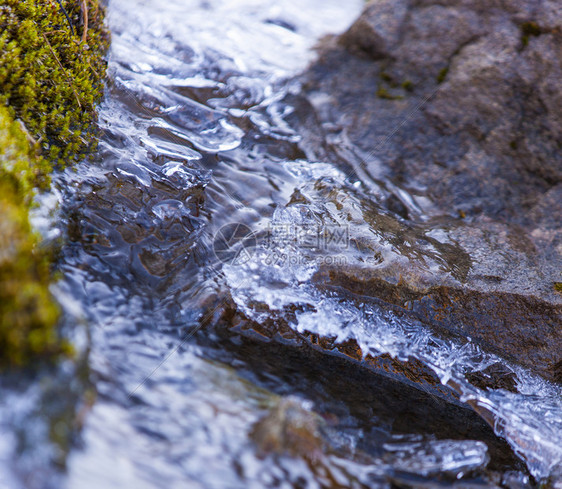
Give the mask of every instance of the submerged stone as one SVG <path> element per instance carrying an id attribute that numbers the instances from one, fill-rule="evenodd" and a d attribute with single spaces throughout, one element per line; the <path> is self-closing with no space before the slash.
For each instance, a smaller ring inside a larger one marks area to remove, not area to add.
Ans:
<path id="1" fill-rule="evenodd" d="M 267 415 L 262 418 L 254 427 L 251 437 L 257 445 L 259 453 L 263 455 L 271 453 L 282 455 L 301 456 L 313 460 L 321 455 L 324 443 L 321 433 L 322 419 L 308 408 L 296 397 L 280 398 Z"/>

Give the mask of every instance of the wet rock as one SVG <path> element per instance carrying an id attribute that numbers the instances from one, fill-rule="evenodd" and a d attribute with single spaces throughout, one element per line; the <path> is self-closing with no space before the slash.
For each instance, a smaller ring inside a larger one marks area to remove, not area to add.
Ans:
<path id="1" fill-rule="evenodd" d="M 255 425 L 250 435 L 262 455 L 281 454 L 303 457 L 317 466 L 325 454 L 333 454 L 371 464 L 384 455 L 390 466 L 404 465 L 409 442 L 423 449 L 437 448 L 441 440 L 447 440 L 458 448 L 467 440 L 476 440 L 487 448 L 491 461 L 486 469 L 496 471 L 525 471 L 523 463 L 515 455 L 504 440 L 494 435 L 492 428 L 470 409 L 458 401 L 430 389 L 428 384 L 421 384 L 423 366 L 412 364 L 406 367 L 414 382 L 406 383 L 403 376 L 393 377 L 390 372 L 400 370 L 400 365 L 389 357 L 383 359 L 393 365 L 383 365 L 380 358 L 366 360 L 368 364 L 348 359 L 354 355 L 350 348 L 341 356 L 326 355 L 326 345 L 312 348 L 286 342 L 267 342 L 247 334 L 238 338 L 233 349 L 231 324 L 243 320 L 229 315 L 216 332 L 224 339 L 216 353 L 222 361 L 244 367 L 252 372 L 252 381 L 280 396 L 273 399 L 269 410 Z M 263 324 L 250 322 L 246 326 L 262 333 Z M 360 434 L 358 443 L 349 443 L 357 433 L 358 429 Z M 413 453 L 409 462 L 421 461 Z M 389 449 L 382 446 L 387 443 L 393 444 Z M 290 382 L 290 390 L 285 383 Z"/>
<path id="2" fill-rule="evenodd" d="M 393 309 L 400 314 L 413 316 L 430 326 L 438 335 L 462 341 L 468 338 L 485 349 L 524 366 L 550 380 L 559 381 L 558 364 L 562 347 L 562 339 L 560 331 L 561 307 L 540 300 L 533 297 L 499 292 L 483 292 L 472 290 L 468 287 L 432 286 L 424 290 L 419 288 L 415 282 L 411 285 L 408 279 L 392 283 L 374 271 L 364 268 L 348 268 L 343 270 L 325 269 L 316 275 L 315 279 L 319 286 L 337 290 L 341 293 L 349 292 L 360 301 L 374 300 Z M 507 387 L 500 382 L 496 387 Z M 495 383 L 490 378 L 490 387 Z"/>
<path id="3" fill-rule="evenodd" d="M 501 388 L 512 392 L 517 393 L 515 374 L 508 369 L 505 365 L 499 363 L 490 366 L 479 372 L 474 372 L 467 374 L 467 378 L 471 384 L 485 390 Z"/>
<path id="4" fill-rule="evenodd" d="M 481 2 L 448 2 L 446 6 L 437 2 L 389 1 L 372 1 L 356 23 L 337 42 L 326 46 L 318 63 L 309 72 L 309 91 L 327 91 L 331 97 L 321 99 L 331 106 L 330 115 L 342 122 L 353 141 L 382 161 L 393 177 L 407 185 L 423 185 L 430 196 L 446 212 L 461 210 L 466 214 L 508 218 L 512 222 L 529 224 L 531 211 L 540 212 L 542 195 L 562 183 L 562 158 L 560 152 L 562 133 L 562 97 L 557 84 L 562 76 L 561 58 L 562 52 L 561 11 L 553 2 L 511 1 L 490 6 Z M 375 93 L 380 87 L 400 93 L 402 100 L 376 97 Z M 377 138 L 395 130 L 396 134 L 379 147 Z M 528 36 L 529 25 L 536 25 L 535 35 Z M 349 52 L 362 55 L 350 58 Z M 414 87 L 411 93 L 403 87 Z"/>
<path id="5" fill-rule="evenodd" d="M 425 321 L 441 334 L 469 338 L 486 348 L 518 362 L 550 380 L 559 381 L 562 346 L 562 295 L 556 290 L 562 268 L 562 97 L 558 82 L 562 77 L 562 12 L 559 2 L 515 0 L 494 2 L 455 0 L 444 3 L 431 0 L 370 1 L 360 18 L 342 37 L 327 39 L 320 48 L 320 58 L 303 77 L 305 93 L 314 106 L 337 156 L 352 180 L 355 174 L 378 190 L 387 211 L 368 212 L 363 204 L 363 220 L 374 230 L 379 229 L 385 244 L 391 243 L 393 254 L 379 244 L 362 246 L 378 259 L 359 258 L 344 267 L 323 267 L 314 278 L 318 286 L 347 291 L 360 300 L 375 300 Z"/>
<path id="6" fill-rule="evenodd" d="M 294 397 L 280 398 L 268 414 L 257 423 L 251 433 L 251 437 L 257 445 L 259 453 L 263 456 L 270 453 L 281 455 L 300 456 L 311 459 L 318 458 L 322 453 L 324 443 L 320 431 L 322 420 L 318 415 L 311 411 L 305 403 Z"/>

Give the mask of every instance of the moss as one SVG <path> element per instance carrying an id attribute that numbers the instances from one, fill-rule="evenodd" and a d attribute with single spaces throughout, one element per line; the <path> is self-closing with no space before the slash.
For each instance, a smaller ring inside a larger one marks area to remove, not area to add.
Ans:
<path id="1" fill-rule="evenodd" d="M 30 133 L 40 144 L 45 155 L 63 165 L 91 150 L 92 132 L 96 115 L 94 107 L 102 95 L 106 64 L 101 55 L 107 48 L 108 36 L 103 27 L 103 13 L 95 0 L 89 0 L 88 27 L 80 26 L 81 13 L 79 0 L 63 0 L 64 12 L 53 0 L 0 0 L 0 105 L 8 105 L 12 117 L 22 120 Z M 76 28 L 71 30 L 64 10 Z"/>
<path id="2" fill-rule="evenodd" d="M 554 285 L 554 290 L 557 292 L 562 293 L 562 282 L 555 282 Z"/>
<path id="3" fill-rule="evenodd" d="M 540 26 L 534 21 L 526 22 L 520 25 L 521 33 L 521 40 L 523 47 L 527 46 L 529 42 L 530 36 L 536 37 L 542 34 L 542 30 Z"/>
<path id="4" fill-rule="evenodd" d="M 25 365 L 33 358 L 51 357 L 71 350 L 68 344 L 61 340 L 57 331 L 59 311 L 49 291 L 52 280 L 50 254 L 40 246 L 40 237 L 32 230 L 29 217 L 36 189 L 43 190 L 49 187 L 53 166 L 68 164 L 92 150 L 94 123 L 96 118 L 95 105 L 102 95 L 105 66 L 103 56 L 108 44 L 108 36 L 103 27 L 103 13 L 96 0 L 88 1 L 88 22 L 81 23 L 80 1 L 62 1 L 63 11 L 56 2 L 48 0 L 0 0 L 0 212 L 2 217 L 0 221 L 0 365 Z"/>
<path id="5" fill-rule="evenodd" d="M 389 92 L 386 88 L 381 86 L 382 87 L 379 87 L 376 93 L 377 97 L 382 98 L 380 99 L 395 100 L 399 100 L 403 99 L 403 96 L 399 95 L 394 95 Z"/>
<path id="6" fill-rule="evenodd" d="M 49 166 L 41 157 L 37 156 L 24 131 L 10 118 L 7 108 L 0 106 L 0 212 L 2 216 L 0 223 L 0 365 L 22 365 L 32 357 L 68 351 L 69 347 L 58 339 L 56 329 L 58 310 L 49 293 L 50 273 L 50 262 L 48 254 L 39 247 L 39 237 L 32 231 L 29 220 L 29 209 L 33 202 L 33 188 L 47 184 Z"/>
<path id="7" fill-rule="evenodd" d="M 380 74 L 381 79 L 387 82 L 387 83 L 391 83 L 393 82 L 393 78 L 387 73 L 383 71 Z"/>
<path id="8" fill-rule="evenodd" d="M 381 71 L 380 76 L 381 79 L 385 82 L 391 87 L 394 88 L 398 87 L 398 83 L 396 81 L 391 75 L 384 71 Z"/>
<path id="9" fill-rule="evenodd" d="M 402 88 L 409 92 L 411 92 L 414 90 L 414 86 L 413 82 L 409 80 L 405 80 L 401 85 Z"/>
<path id="10" fill-rule="evenodd" d="M 436 80 L 438 84 L 441 84 L 445 79 L 448 73 L 449 69 L 449 67 L 444 67 L 446 68 L 441 69 L 438 74 Z"/>

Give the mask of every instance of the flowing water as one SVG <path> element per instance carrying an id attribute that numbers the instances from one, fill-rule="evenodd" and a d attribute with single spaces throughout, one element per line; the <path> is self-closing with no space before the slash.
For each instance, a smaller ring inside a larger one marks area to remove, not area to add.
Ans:
<path id="1" fill-rule="evenodd" d="M 366 208 L 380 208 L 374 182 L 353 172 L 331 153 L 294 77 L 314 58 L 313 46 L 324 34 L 342 32 L 358 14 L 364 2 L 328 0 L 167 0 L 111 0 L 107 20 L 113 35 L 106 97 L 99 110 L 103 135 L 97 158 L 57 177 L 55 193 L 46 199 L 35 221 L 54 237 L 59 229 L 45 229 L 50 210 L 55 213 L 67 240 L 59 260 L 64 276 L 54 290 L 65 311 L 64 330 L 80 351 L 77 360 L 29 374 L 28 380 L 3 377 L 0 407 L 0 487 L 106 488 L 387 487 L 479 486 L 523 487 L 556 473 L 562 461 L 562 405 L 560 389 L 467 343 L 439 339 L 418 322 L 315 286 L 313 275 L 322 265 L 343 266 L 365 254 L 349 242 L 377 241 L 389 260 L 394 250 L 363 218 Z M 312 334 L 342 344 L 353 340 L 365 355 L 420 361 L 449 389 L 417 384 L 302 344 Z M 466 380 L 466 374 L 498 364 L 514 373 L 518 392 L 477 389 Z M 445 253 L 432 246 L 430 266 L 442 266 Z M 403 199 L 423 221 L 423 211 L 405 194 Z M 466 403 L 492 423 L 495 433 Z"/>

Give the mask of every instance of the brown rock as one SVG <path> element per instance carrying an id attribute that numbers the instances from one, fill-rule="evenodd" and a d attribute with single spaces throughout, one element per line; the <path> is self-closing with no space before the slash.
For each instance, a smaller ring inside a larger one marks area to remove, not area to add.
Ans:
<path id="1" fill-rule="evenodd" d="M 562 7 L 559 2 L 527 0 L 450 0 L 371 0 L 356 23 L 340 38 L 326 40 L 320 50 L 320 59 L 303 75 L 305 91 L 325 128 L 335 156 L 352 179 L 357 174 L 365 186 L 377 185 L 384 199 L 367 206 L 368 192 L 354 195 L 358 202 L 351 205 L 349 195 L 339 201 L 343 208 L 361 208 L 361 215 L 349 219 L 352 225 L 366 224 L 380 240 L 355 240 L 362 255 L 344 269 L 325 266 L 314 278 L 318 286 L 345 290 L 361 300 L 375 300 L 423 320 L 441 334 L 470 339 L 529 368 L 551 380 L 559 381 L 562 356 L 562 297 L 555 284 L 562 282 L 562 57 Z"/>

